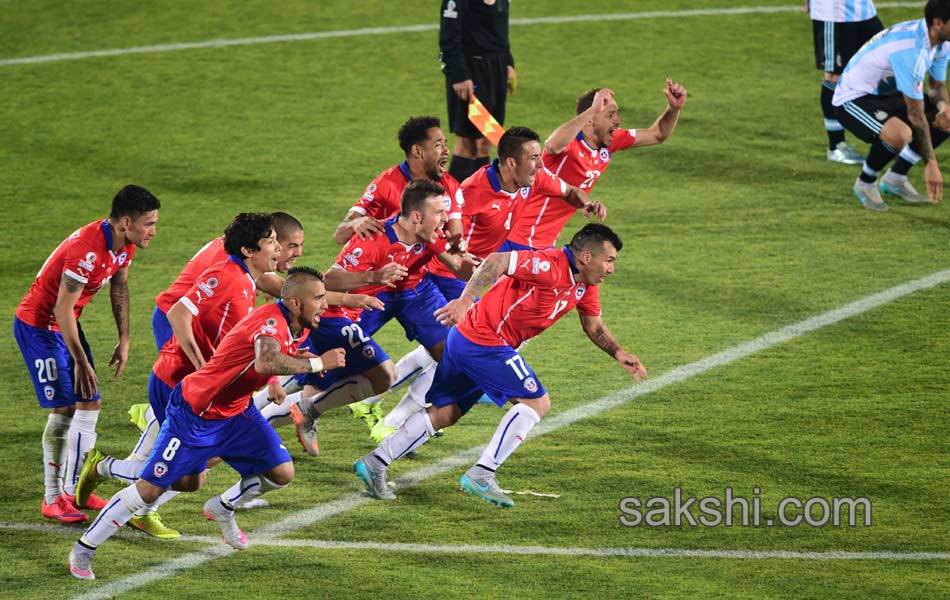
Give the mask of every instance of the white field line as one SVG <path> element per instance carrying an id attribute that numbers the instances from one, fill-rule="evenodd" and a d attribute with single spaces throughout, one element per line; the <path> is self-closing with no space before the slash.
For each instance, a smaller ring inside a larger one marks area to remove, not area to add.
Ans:
<path id="1" fill-rule="evenodd" d="M 831 325 L 889 303 L 919 291 L 930 289 L 950 281 L 950 268 L 896 286 L 794 324 L 774 331 L 711 356 L 677 368 L 643 384 L 629 388 L 548 418 L 532 430 L 530 437 L 546 434 L 588 418 L 593 417 L 636 398 L 794 339 L 812 331 Z M 186 555 L 123 579 L 112 582 L 75 598 L 87 600 L 112 597 L 229 554 L 231 550 L 221 542 L 212 547 Z M 365 494 L 351 493 L 333 502 L 295 513 L 280 521 L 258 528 L 248 536 L 252 544 L 291 533 L 373 501 Z M 481 453 L 482 447 L 474 447 L 407 474 L 396 481 L 397 490 L 469 464 Z M 708 552 L 704 551 L 684 550 L 680 552 Z"/>
<path id="2" fill-rule="evenodd" d="M 231 39 L 224 39 L 122 48 L 63 53 L 24 57 L 0 59 L 0 66 L 32 64 L 136 54 L 143 54 L 187 50 L 306 41 L 325 39 L 436 31 L 439 24 L 411 25 L 352 29 Z M 509 21 L 512 26 L 610 21 L 621 21 L 702 16 L 718 16 L 796 12 L 801 12 L 801 5 L 787 6 L 757 6 L 711 9 L 690 9 L 675 11 L 655 11 L 645 12 L 542 17 L 536 18 L 514 18 Z M 885 2 L 876 4 L 878 8 L 907 8 L 920 7 L 922 2 Z"/>
<path id="3" fill-rule="evenodd" d="M 660 548 L 610 547 L 602 548 L 496 545 L 468 545 L 360 542 L 302 539 L 254 539 L 254 547 L 303 548 L 327 550 L 366 550 L 401 553 L 468 554 L 497 554 L 639 558 L 710 558 L 752 560 L 801 560 L 834 561 L 869 560 L 915 561 L 950 560 L 950 552 L 890 552 L 886 551 L 870 552 L 833 551 L 813 552 L 781 551 L 715 550 Z M 65 526 L 11 523 L 0 523 L 0 529 L 27 531 L 48 531 L 65 534 L 75 535 L 77 528 Z M 186 536 L 170 543 L 199 543 L 220 545 L 220 539 L 209 536 Z M 124 538 L 143 537 L 141 533 L 120 531 Z"/>

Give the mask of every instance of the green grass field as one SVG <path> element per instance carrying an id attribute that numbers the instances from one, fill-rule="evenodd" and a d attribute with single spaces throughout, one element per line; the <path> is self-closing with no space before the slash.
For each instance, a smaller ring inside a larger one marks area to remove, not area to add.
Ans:
<path id="1" fill-rule="evenodd" d="M 156 354 L 149 325 L 154 296 L 168 285 L 190 256 L 240 211 L 287 210 L 305 222 L 307 239 L 301 263 L 325 269 L 337 253 L 330 234 L 370 179 L 401 159 L 394 133 L 409 115 L 445 113 L 436 31 L 402 32 L 13 64 L 5 59 L 150 45 L 437 23 L 435 2 L 254 1 L 201 3 L 38 2 L 8 7 L 0 23 L 0 307 L 9 320 L 0 344 L 0 565 L 0 597 L 246 598 L 349 597 L 948 598 L 950 430 L 950 298 L 946 284 L 923 290 L 656 390 L 526 442 L 499 473 L 502 486 L 559 496 L 517 496 L 513 509 L 499 510 L 458 491 L 457 480 L 473 455 L 458 456 L 487 442 L 504 411 L 479 405 L 454 429 L 390 471 L 395 480 L 436 466 L 435 473 L 400 488 L 394 504 L 364 501 L 350 464 L 373 447 L 362 425 L 342 410 L 321 420 L 321 457 L 307 458 L 289 429 L 282 433 L 296 461 L 297 479 L 288 489 L 267 496 L 270 507 L 238 512 L 252 548 L 239 554 L 219 543 L 217 526 L 200 517 L 202 502 L 234 483 L 234 471 L 215 468 L 202 491 L 178 498 L 162 510 L 166 522 L 187 534 L 181 542 L 159 542 L 133 531 L 115 537 L 98 550 L 95 583 L 75 581 L 66 570 L 66 554 L 83 529 L 54 526 L 41 517 L 43 422 L 10 327 L 13 312 L 48 253 L 75 228 L 105 215 L 115 190 L 130 181 L 146 186 L 162 199 L 159 233 L 131 270 L 133 357 L 119 382 L 106 373 L 116 331 L 105 293 L 87 308 L 82 323 L 100 365 L 103 399 L 98 446 L 117 455 L 129 451 L 138 434 L 124 414 L 131 404 L 146 401 L 146 377 Z M 515 3 L 513 18 L 769 6 L 788 10 L 511 25 L 520 88 L 509 104 L 508 125 L 526 124 L 545 136 L 571 116 L 575 96 L 593 85 L 615 89 L 627 127 L 648 127 L 665 106 L 660 86 L 669 75 L 691 92 L 675 135 L 662 146 L 621 153 L 594 191 L 626 245 L 603 291 L 606 321 L 623 344 L 641 358 L 655 380 L 675 369 L 877 292 L 950 268 L 950 216 L 946 205 L 910 207 L 894 202 L 886 215 L 863 210 L 849 191 L 859 168 L 826 163 L 810 22 L 787 1 L 605 0 L 595 5 L 549 0 Z M 866 497 L 874 504 L 871 527 L 623 527 L 618 506 L 624 497 L 672 497 L 675 486 L 690 496 L 723 496 L 725 487 L 747 497 L 760 488 L 763 511 L 771 516 L 782 497 Z M 618 366 L 586 340 L 575 318 L 567 317 L 523 351 L 553 397 L 552 419 L 633 385 Z M 394 358 L 411 347 L 396 325 L 376 336 Z M 920 17 L 921 8 L 881 8 L 884 24 Z M 658 549 L 711 551 L 705 555 L 658 555 Z M 833 553 L 892 553 L 854 560 Z M 641 556 L 603 553 L 603 549 L 642 550 Z M 939 553 L 933 560 L 911 560 L 913 553 Z M 922 190 L 922 169 L 911 176 Z"/>

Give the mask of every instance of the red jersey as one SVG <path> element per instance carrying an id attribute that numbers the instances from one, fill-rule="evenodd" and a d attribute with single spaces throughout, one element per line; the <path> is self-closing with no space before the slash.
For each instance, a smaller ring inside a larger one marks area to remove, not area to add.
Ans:
<path id="1" fill-rule="evenodd" d="M 228 260 L 215 264 L 199 276 L 193 286 L 179 300 L 194 316 L 191 327 L 196 342 L 205 358 L 210 358 L 225 335 L 242 319 L 253 311 L 256 297 L 256 286 L 244 261 L 232 255 Z M 159 379 L 172 388 L 186 376 L 195 370 L 192 362 L 180 347 L 177 338 L 173 336 L 161 350 L 152 370 Z"/>
<path id="2" fill-rule="evenodd" d="M 568 145 L 562 153 L 554 154 L 542 153 L 542 159 L 546 168 L 570 184 L 590 192 L 610 162 L 612 152 L 623 150 L 633 145 L 636 140 L 636 130 L 619 129 L 614 132 L 610 148 L 595 149 L 588 145 L 581 132 Z M 532 198 L 517 214 L 508 238 L 513 242 L 535 248 L 548 248 L 554 246 L 558 236 L 577 209 L 558 198 Z"/>
<path id="3" fill-rule="evenodd" d="M 575 306 L 581 314 L 595 316 L 601 315 L 598 286 L 589 286 L 574 279 L 577 270 L 572 252 L 567 246 L 557 249 L 511 252 L 507 273 L 498 279 L 483 297 L 468 311 L 457 327 L 459 332 L 470 341 L 483 346 L 509 345 L 514 349 L 552 325 Z"/>
<path id="4" fill-rule="evenodd" d="M 167 313 L 174 304 L 190 290 L 198 277 L 206 270 L 213 265 L 227 260 L 228 256 L 224 248 L 224 237 L 222 236 L 209 242 L 198 251 L 190 260 L 170 287 L 156 297 L 155 301 L 157 306 L 163 313 Z"/>
<path id="5" fill-rule="evenodd" d="M 540 169 L 536 175 L 534 186 L 521 188 L 514 192 L 508 192 L 502 189 L 498 171 L 498 159 L 479 170 L 463 182 L 462 189 L 465 199 L 463 210 L 463 234 L 468 245 L 468 252 L 483 259 L 498 249 L 507 238 L 512 221 L 512 216 L 518 205 L 537 195 L 548 196 L 562 196 L 567 190 L 566 183 L 545 168 Z M 446 277 L 454 277 L 453 273 L 443 265 L 433 265 L 432 273 Z"/>
<path id="6" fill-rule="evenodd" d="M 350 210 L 365 216 L 369 216 L 381 220 L 385 220 L 399 213 L 401 209 L 401 199 L 404 188 L 413 178 L 407 162 L 403 161 L 378 175 L 367 187 L 363 195 Z M 462 208 L 464 204 L 464 198 L 458 181 L 449 173 L 445 173 L 442 179 L 436 182 L 445 188 L 446 192 L 443 197 L 449 220 L 462 218 Z"/>
<path id="7" fill-rule="evenodd" d="M 29 290 L 17 308 L 16 316 L 23 322 L 37 328 L 58 330 L 53 313 L 62 277 L 65 275 L 85 285 L 73 309 L 77 320 L 93 296 L 108 283 L 116 271 L 121 268 L 129 268 L 136 249 L 135 244 L 126 244 L 117 254 L 112 251 L 114 233 L 108 219 L 88 224 L 74 232 L 55 249 L 42 266 Z"/>
<path id="8" fill-rule="evenodd" d="M 446 251 L 447 241 L 443 232 L 439 231 L 439 236 L 435 243 L 416 243 L 408 245 L 399 240 L 392 226 L 398 220 L 398 215 L 385 221 L 385 235 L 377 235 L 370 239 L 362 240 L 355 234 L 340 253 L 330 269 L 342 269 L 349 272 L 362 272 L 377 270 L 390 263 L 395 262 L 406 266 L 408 274 L 405 278 L 395 283 L 395 287 L 377 284 L 365 286 L 351 291 L 355 293 L 375 295 L 383 291 L 398 291 L 412 289 L 420 283 L 428 271 L 427 264 L 436 256 Z M 361 310 L 331 305 L 324 314 L 324 318 L 339 317 L 347 317 L 354 321 L 358 320 Z"/>
<path id="9" fill-rule="evenodd" d="M 247 407 L 254 392 L 265 385 L 270 376 L 258 372 L 254 367 L 256 356 L 254 345 L 257 338 L 261 336 L 272 337 L 278 341 L 284 354 L 292 355 L 296 353 L 298 346 L 309 334 L 309 329 L 303 329 L 298 338 L 294 338 L 290 328 L 291 316 L 278 301 L 260 307 L 240 321 L 223 339 L 211 359 L 199 370 L 185 377 L 181 383 L 182 397 L 190 406 L 195 414 L 209 420 L 226 419 L 242 413 Z"/>

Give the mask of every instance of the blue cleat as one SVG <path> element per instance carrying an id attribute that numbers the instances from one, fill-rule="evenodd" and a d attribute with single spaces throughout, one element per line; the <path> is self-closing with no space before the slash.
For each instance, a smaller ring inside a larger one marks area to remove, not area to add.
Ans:
<path id="1" fill-rule="evenodd" d="M 465 492 L 473 494 L 490 503 L 503 507 L 510 507 L 514 506 L 513 500 L 504 493 L 497 483 L 493 475 L 489 475 L 479 478 L 472 477 L 468 473 L 461 475 L 460 482 L 460 489 Z"/>
<path id="2" fill-rule="evenodd" d="M 365 486 L 368 492 L 372 497 L 383 500 L 393 500 L 397 497 L 389 488 L 386 481 L 386 468 L 373 470 L 364 458 L 359 460 L 354 464 L 353 469 L 354 473 L 358 476 Z"/>

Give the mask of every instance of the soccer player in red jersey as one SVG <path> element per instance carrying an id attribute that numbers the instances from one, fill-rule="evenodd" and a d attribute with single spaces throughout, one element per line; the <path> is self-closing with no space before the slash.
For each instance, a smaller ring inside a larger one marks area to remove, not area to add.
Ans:
<path id="1" fill-rule="evenodd" d="M 270 375 L 320 372 L 344 366 L 344 351 L 339 348 L 329 350 L 319 357 L 303 352 L 297 353 L 298 344 L 318 322 L 327 305 L 322 275 L 312 269 L 301 267 L 290 270 L 282 288 L 280 301 L 260 307 L 243 319 L 227 334 L 210 360 L 197 371 L 185 377 L 175 388 L 170 396 L 166 416 L 154 448 L 138 481 L 117 493 L 73 547 L 68 562 L 71 575 L 81 579 L 95 579 L 91 566 L 96 548 L 130 520 L 133 514 L 155 500 L 172 486 L 181 491 L 196 491 L 203 484 L 208 459 L 219 456 L 241 474 L 242 479 L 223 496 L 210 498 L 204 505 L 204 515 L 220 525 L 225 542 L 237 549 L 246 549 L 248 540 L 234 519 L 234 507 L 264 493 L 286 487 L 294 478 L 293 461 L 278 436 L 263 418 L 251 400 L 251 394 L 265 383 Z"/>
<path id="2" fill-rule="evenodd" d="M 86 454 L 95 443 L 100 403 L 98 380 L 91 353 L 78 319 L 93 295 L 109 283 L 111 302 L 120 338 L 109 363 L 118 379 L 125 367 L 130 348 L 128 270 L 136 249 L 147 247 L 155 234 L 160 201 L 143 187 L 128 184 L 114 196 L 109 217 L 80 228 L 57 247 L 43 265 L 30 289 L 17 308 L 14 323 L 14 334 L 30 374 L 41 407 L 51 409 L 43 435 L 45 496 L 41 506 L 42 515 L 67 523 L 85 521 L 87 517 L 74 503 L 75 485 Z M 102 499 L 91 497 L 90 508 L 101 508 Z"/>
<path id="3" fill-rule="evenodd" d="M 446 208 L 442 198 L 445 192 L 442 186 L 430 180 L 418 178 L 403 189 L 400 214 L 384 222 L 385 232 L 365 240 L 354 234 L 326 275 L 327 287 L 342 291 L 353 290 L 378 297 L 385 305 L 384 309 L 365 313 L 343 307 L 333 307 L 327 311 L 319 327 L 311 333 L 310 342 L 315 351 L 341 346 L 347 348 L 347 368 L 323 377 L 306 376 L 304 398 L 290 408 L 301 443 L 310 454 L 317 455 L 316 420 L 326 411 L 386 391 L 396 379 L 392 361 L 370 337 L 391 319 L 396 318 L 403 327 L 408 339 L 418 341 L 436 361 L 441 355 L 447 329 L 432 316 L 446 302 L 441 292 L 425 275 L 433 256 L 449 265 L 453 270 L 467 277 L 474 263 L 449 253 L 443 231 L 446 218 Z M 395 263 L 404 267 L 405 277 L 390 286 L 377 284 L 365 285 L 366 272 Z M 319 390 L 324 392 L 314 398 L 309 396 Z"/>
<path id="4" fill-rule="evenodd" d="M 477 462 L 460 479 L 461 488 L 490 502 L 506 507 L 514 504 L 496 483 L 495 473 L 550 408 L 550 397 L 533 370 L 516 349 L 524 342 L 544 331 L 576 306 L 583 329 L 592 342 L 611 356 L 639 382 L 647 373 L 638 359 L 620 346 L 602 320 L 598 286 L 612 273 L 622 242 L 606 225 L 590 223 L 580 230 L 566 247 L 537 251 L 519 251 L 495 253 L 482 263 L 467 285 L 461 297 L 449 303 L 437 313 L 444 323 L 458 323 L 451 331 L 432 386 L 425 400 L 432 404 L 426 411 L 415 414 L 395 433 L 354 464 L 354 471 L 374 497 L 387 500 L 395 497 L 386 484 L 387 469 L 391 463 L 422 445 L 437 429 L 455 424 L 485 392 L 499 407 L 510 401 L 514 405 L 503 417 L 493 437 Z M 494 281 L 490 290 L 475 304 L 479 292 Z"/>
<path id="5" fill-rule="evenodd" d="M 545 142 L 542 158 L 545 167 L 569 183 L 590 192 L 611 161 L 613 153 L 630 148 L 660 144 L 674 132 L 680 112 L 686 102 L 687 92 L 683 86 L 667 79 L 663 90 L 667 101 L 667 108 L 648 129 L 621 129 L 620 112 L 612 91 L 606 88 L 590 90 L 578 99 L 576 110 L 577 116 L 557 128 Z M 554 246 L 561 231 L 576 211 L 575 207 L 554 198 L 533 199 L 523 204 L 515 219 L 507 239 L 510 243 L 504 249 L 542 249 Z"/>
<path id="6" fill-rule="evenodd" d="M 497 159 L 467 179 L 462 187 L 466 200 L 463 210 L 464 245 L 471 254 L 484 259 L 503 245 L 517 207 L 531 198 L 556 198 L 563 203 L 583 210 L 586 215 L 606 216 L 602 204 L 590 200 L 584 191 L 562 180 L 545 169 L 542 165 L 540 139 L 537 133 L 526 127 L 512 127 L 500 138 Z M 374 432 L 376 441 L 390 434 L 412 414 L 425 408 L 425 396 L 435 371 L 435 364 L 430 364 L 422 372 L 402 400 L 385 418 Z M 440 288 L 448 301 L 458 298 L 466 282 L 453 277 L 449 271 L 440 264 L 430 266 L 430 278 L 440 282 Z"/>
<path id="7" fill-rule="evenodd" d="M 116 478 L 130 484 L 136 480 L 153 447 L 159 427 L 165 418 L 166 404 L 173 388 L 187 375 L 197 370 L 209 360 L 222 339 L 236 324 L 253 310 L 256 299 L 256 280 L 278 268 L 282 252 L 276 236 L 274 215 L 259 213 L 241 213 L 234 218 L 225 231 L 223 247 L 227 259 L 211 266 L 198 276 L 193 284 L 167 312 L 175 334 L 163 347 L 150 373 L 148 390 L 152 416 L 130 457 L 124 460 L 118 460 L 92 448 L 77 482 L 76 494 L 81 505 L 95 487 L 100 478 Z M 170 491 L 130 521 L 133 526 L 157 537 L 172 538 L 179 537 L 179 533 L 164 526 L 155 510 L 177 494 Z"/>

